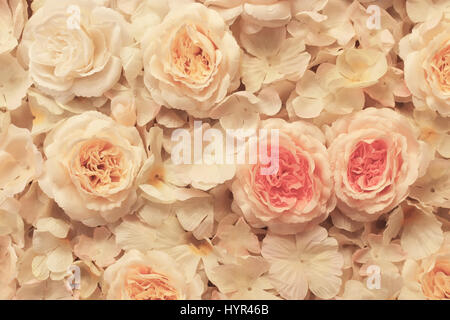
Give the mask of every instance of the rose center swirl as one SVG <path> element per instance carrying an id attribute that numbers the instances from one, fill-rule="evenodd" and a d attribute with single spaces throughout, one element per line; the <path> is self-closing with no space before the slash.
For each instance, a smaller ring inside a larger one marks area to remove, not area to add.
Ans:
<path id="1" fill-rule="evenodd" d="M 120 149 L 107 141 L 99 139 L 95 139 L 84 143 L 80 149 L 78 155 L 71 168 L 73 173 L 79 178 L 81 187 L 89 192 L 100 192 L 112 188 L 116 185 L 120 184 L 121 180 L 124 175 L 123 162 L 123 155 Z"/>
<path id="2" fill-rule="evenodd" d="M 387 144 L 382 140 L 377 140 L 370 142 L 362 141 L 358 142 L 349 159 L 348 171 L 347 172 L 349 182 L 353 189 L 357 191 L 357 192 L 370 191 L 373 187 L 378 185 L 386 169 L 387 163 Z"/>
<path id="3" fill-rule="evenodd" d="M 130 298 L 134 300 L 177 300 L 177 292 L 175 288 L 171 286 L 168 277 L 162 274 L 156 272 L 147 266 L 136 266 L 129 269 L 125 282 L 126 290 Z"/>

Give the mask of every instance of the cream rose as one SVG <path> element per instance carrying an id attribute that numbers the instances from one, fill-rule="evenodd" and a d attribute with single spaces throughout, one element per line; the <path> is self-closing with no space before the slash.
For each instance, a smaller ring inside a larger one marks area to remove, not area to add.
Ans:
<path id="1" fill-rule="evenodd" d="M 76 96 L 85 97 L 99 97 L 106 91 L 112 88 L 119 79 L 122 71 L 122 63 L 120 57 L 121 48 L 131 43 L 131 38 L 128 33 L 126 22 L 122 16 L 111 9 L 100 6 L 94 2 L 85 0 L 47 0 L 33 15 L 25 27 L 21 44 L 19 50 L 22 60 L 28 66 L 35 85 L 45 93 L 53 96 L 62 102 L 68 102 Z"/>
<path id="2" fill-rule="evenodd" d="M 43 191 L 59 205 L 72 219 L 80 221 L 89 226 L 97 226 L 112 222 L 129 213 L 137 198 L 136 192 L 135 179 L 145 158 L 145 148 L 136 128 L 119 125 L 110 118 L 100 113 L 92 111 L 67 119 L 54 128 L 47 136 L 44 143 L 44 152 L 47 159 L 44 165 L 44 172 L 39 180 L 39 184 Z"/>
<path id="3" fill-rule="evenodd" d="M 0 202 L 3 197 L 10 197 L 23 191 L 28 183 L 40 175 L 42 168 L 42 158 L 41 154 L 33 143 L 31 133 L 26 129 L 19 128 L 10 123 L 10 119 L 9 114 L 0 112 Z"/>
<path id="4" fill-rule="evenodd" d="M 157 103 L 172 108 L 184 110 L 197 117 L 208 117 L 211 109 L 239 86 L 239 70 L 240 48 L 221 16 L 215 11 L 197 3 L 182 4 L 169 12 L 161 23 L 151 28 L 142 41 L 144 69 L 144 81 L 153 98 Z"/>
<path id="5" fill-rule="evenodd" d="M 160 251 L 150 251 L 145 254 L 133 249 L 129 251 L 115 263 L 107 268 L 104 274 L 104 280 L 107 287 L 107 299 L 112 300 L 173 300 L 200 299 L 203 289 L 203 284 L 199 276 L 192 279 L 188 279 L 183 271 L 171 257 L 165 253 Z"/>
<path id="6" fill-rule="evenodd" d="M 374 221 L 382 214 L 388 212 L 401 202 L 408 194 L 409 188 L 424 171 L 429 162 L 426 153 L 426 143 L 417 140 L 417 134 L 406 118 L 392 110 L 385 108 L 381 109 L 370 108 L 339 119 L 327 128 L 327 138 L 330 144 L 329 149 L 331 167 L 334 174 L 335 190 L 338 201 L 337 206 L 342 212 L 355 221 Z"/>
<path id="7" fill-rule="evenodd" d="M 399 299 L 404 300 L 424 299 L 435 300 L 450 300 L 450 233 L 446 232 L 443 244 L 442 245 L 438 252 L 418 262 L 411 259 L 408 259 L 405 263 L 402 270 L 402 275 L 404 284 L 400 294 Z"/>
<path id="8" fill-rule="evenodd" d="M 18 45 L 18 41 L 22 33 L 23 28 L 25 23 L 28 19 L 27 4 L 25 0 L 0 0 L 0 54 L 6 53 L 11 51 Z"/>
<path id="9" fill-rule="evenodd" d="M 426 273 L 424 275 L 421 282 L 423 292 L 426 297 L 430 299 L 450 299 L 450 257 L 443 258 L 437 259 L 431 269 Z"/>
<path id="10" fill-rule="evenodd" d="M 443 299 L 450 300 L 450 233 L 446 231 L 443 245 L 437 253 L 423 260 L 421 265 L 425 268 L 420 280 L 423 294 L 429 299 Z"/>
<path id="11" fill-rule="evenodd" d="M 316 127 L 305 122 L 288 123 L 280 119 L 272 119 L 261 122 L 261 129 L 267 129 L 270 137 L 271 130 L 279 130 L 279 144 L 273 149 L 271 143 L 267 142 L 268 150 L 278 150 L 278 170 L 272 173 L 261 170 L 273 164 L 264 165 L 259 159 L 257 164 L 242 165 L 237 169 L 236 178 L 231 187 L 235 202 L 242 212 L 248 223 L 254 227 L 261 227 L 268 226 L 272 232 L 282 234 L 292 234 L 319 223 L 326 219 L 330 211 L 334 209 L 336 203 L 333 192 L 332 174 L 330 168 L 328 154 L 324 145 L 325 139 L 321 131 Z"/>
<path id="12" fill-rule="evenodd" d="M 413 100 L 415 107 L 421 110 L 429 108 L 445 117 L 450 117 L 450 37 L 449 33 L 450 25 L 450 7 L 443 11 L 446 12 L 439 17 L 436 17 L 428 22 L 416 26 L 413 31 L 400 41 L 400 55 L 404 62 L 405 81 L 413 96 Z"/>

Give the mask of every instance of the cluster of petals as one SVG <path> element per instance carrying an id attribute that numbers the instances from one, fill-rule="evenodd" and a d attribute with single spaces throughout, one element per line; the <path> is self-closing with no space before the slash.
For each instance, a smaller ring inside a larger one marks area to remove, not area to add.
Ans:
<path id="1" fill-rule="evenodd" d="M 0 300 L 376 300 L 450 300 L 450 0 L 0 0 Z"/>

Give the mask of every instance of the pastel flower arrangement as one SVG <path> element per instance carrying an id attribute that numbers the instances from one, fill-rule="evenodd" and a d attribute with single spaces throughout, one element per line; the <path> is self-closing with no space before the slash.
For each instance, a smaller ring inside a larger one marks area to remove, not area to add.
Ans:
<path id="1" fill-rule="evenodd" d="M 450 299 L 450 2 L 443 0 L 103 0 L 0 0 L 0 299 L 163 300 L 204 299 L 304 300 L 347 299 Z"/>

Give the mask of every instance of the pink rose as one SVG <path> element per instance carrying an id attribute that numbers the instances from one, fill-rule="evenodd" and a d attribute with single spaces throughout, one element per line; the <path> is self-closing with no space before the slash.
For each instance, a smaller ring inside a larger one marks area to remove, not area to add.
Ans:
<path id="1" fill-rule="evenodd" d="M 335 191 L 338 199 L 337 206 L 342 212 L 352 219 L 363 222 L 376 220 L 380 215 L 391 210 L 401 202 L 408 194 L 409 188 L 426 168 L 428 163 L 424 150 L 427 144 L 417 140 L 417 134 L 406 118 L 392 110 L 387 108 L 381 109 L 369 108 L 338 120 L 327 128 L 327 138 L 330 142 L 329 151 L 332 169 L 334 173 Z"/>
<path id="2" fill-rule="evenodd" d="M 279 129 L 279 152 L 278 171 L 268 175 L 262 170 L 270 165 L 265 166 L 259 160 L 256 164 L 239 166 L 232 188 L 235 202 L 241 210 L 248 223 L 254 227 L 263 227 L 268 226 L 272 232 L 282 234 L 293 234 L 324 221 L 335 206 L 335 202 L 328 155 L 324 144 L 325 140 L 321 131 L 316 127 L 305 122 L 288 123 L 280 119 L 271 119 L 262 122 L 261 129 L 267 129 L 269 137 L 272 129 Z M 272 147 L 268 145 L 269 151 Z"/>

